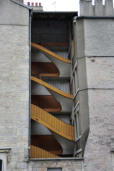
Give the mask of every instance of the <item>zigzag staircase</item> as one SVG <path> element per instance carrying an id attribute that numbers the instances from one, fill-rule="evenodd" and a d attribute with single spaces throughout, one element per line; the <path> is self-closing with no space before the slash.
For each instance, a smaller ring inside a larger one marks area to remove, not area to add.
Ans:
<path id="1" fill-rule="evenodd" d="M 36 146 L 31 145 L 31 158 L 56 158 L 60 157 L 58 156 L 57 155 L 47 151 L 43 149 Z"/>
<path id="2" fill-rule="evenodd" d="M 62 154 L 63 152 L 63 150 L 61 146 L 55 138 L 55 136 L 53 135 L 32 135 L 31 138 L 31 145 L 34 146 L 35 146 L 47 151 L 56 155 Z"/>
<path id="3" fill-rule="evenodd" d="M 55 64 L 59 71 L 60 72 L 55 74 L 59 74 L 59 77 L 70 77 L 71 62 L 71 60 L 64 58 L 57 54 L 38 44 L 34 43 L 30 44 L 32 45 L 32 47 L 37 49 L 47 56 L 48 59 L 49 57 L 49 61 L 50 60 Z"/>
<path id="4" fill-rule="evenodd" d="M 31 116 L 32 119 L 42 124 L 57 134 L 71 141 L 74 141 L 74 126 L 67 124 L 55 117 L 44 110 L 35 105 L 32 104 L 31 107 L 32 110 L 30 111 L 32 111 Z"/>
<path id="5" fill-rule="evenodd" d="M 40 45 L 35 43 L 31 43 L 32 47 L 36 48 L 41 51 L 46 55 L 50 55 L 48 56 L 50 59 L 54 58 L 52 59 L 56 58 L 54 59 L 61 61 L 65 63 L 71 64 L 71 61 L 68 59 L 66 59 L 49 50 L 46 48 Z"/>
<path id="6" fill-rule="evenodd" d="M 33 104 L 31 104 L 31 119 L 38 123 L 42 124 L 43 125 L 56 134 L 57 134 L 67 140 L 70 141 L 74 142 L 75 139 L 74 134 L 74 126 L 66 123 L 49 113 L 44 109 L 43 109 L 37 105 Z M 67 72 L 62 70 L 61 70 L 60 66 L 63 65 L 62 67 L 65 67 L 65 71 L 66 69 L 68 69 L 67 74 L 70 70 L 68 68 L 70 67 L 71 61 L 68 59 L 66 59 L 47 49 L 40 45 L 33 43 L 32 42 L 32 47 L 34 47 L 41 51 L 43 53 L 56 65 L 59 70 L 55 75 L 51 74 L 51 72 L 43 74 L 37 75 L 41 78 L 40 79 L 35 76 L 31 76 L 31 80 L 38 84 L 42 85 L 43 86 L 49 90 L 55 97 L 61 96 L 64 103 L 64 99 L 66 99 L 71 102 L 73 100 L 73 96 L 49 84 L 41 79 L 43 76 L 46 77 L 58 77 L 61 75 L 64 75 L 63 72 Z M 38 146 L 39 144 L 40 143 L 36 143 L 31 145 L 31 158 L 58 158 L 62 153 L 59 146 L 58 151 L 55 149 L 52 151 L 48 151 L 48 150 L 45 145 L 43 146 L 42 147 L 42 148 Z M 66 75 L 70 75 L 70 73 Z M 57 69 L 56 70 L 57 72 Z M 60 71 L 60 74 L 59 73 Z M 46 139 L 46 136 L 45 137 Z M 45 149 L 44 147 L 45 146 Z"/>
<path id="7" fill-rule="evenodd" d="M 33 76 L 31 76 L 31 80 L 36 82 L 36 83 L 40 84 L 50 90 L 64 97 L 69 99 L 73 99 L 73 96 L 72 95 L 60 90 L 60 89 L 57 88 L 53 86 L 38 78 Z"/>

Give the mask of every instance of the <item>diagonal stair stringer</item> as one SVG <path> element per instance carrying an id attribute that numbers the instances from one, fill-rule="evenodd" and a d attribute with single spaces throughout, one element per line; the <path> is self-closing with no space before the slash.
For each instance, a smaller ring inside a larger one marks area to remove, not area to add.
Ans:
<path id="1" fill-rule="evenodd" d="M 37 106 L 32 104 L 31 107 L 31 118 L 37 122 L 41 123 L 42 124 L 47 127 L 47 128 L 51 130 L 57 134 L 71 141 L 74 141 L 75 140 L 74 135 L 74 126 L 67 124 L 54 116 L 44 110 Z"/>
<path id="2" fill-rule="evenodd" d="M 66 59 L 55 53 L 40 45 L 35 43 L 30 44 L 33 45 L 31 46 L 37 49 L 42 52 L 45 56 L 55 64 L 59 70 L 60 75 L 58 76 L 63 77 L 68 77 L 70 76 L 71 68 L 71 61 L 72 60 Z"/>

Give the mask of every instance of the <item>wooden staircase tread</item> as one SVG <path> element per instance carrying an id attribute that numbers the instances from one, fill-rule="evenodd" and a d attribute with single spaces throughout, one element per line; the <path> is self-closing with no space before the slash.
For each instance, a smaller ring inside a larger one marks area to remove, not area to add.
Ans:
<path id="1" fill-rule="evenodd" d="M 31 118 L 37 122 L 38 122 L 42 124 L 48 128 L 49 129 L 61 136 L 71 141 L 74 141 L 75 137 L 74 139 L 74 126 L 68 124 L 62 121 L 49 113 L 37 106 L 32 104 L 31 107 Z"/>
<path id="2" fill-rule="evenodd" d="M 55 92 L 55 93 L 60 94 L 60 95 L 70 99 L 74 99 L 73 98 L 72 94 L 69 94 L 55 87 L 50 84 L 49 84 L 46 82 L 40 79 L 33 76 L 31 76 L 31 80 L 49 89 Z"/>
<path id="3" fill-rule="evenodd" d="M 41 51 L 55 58 L 56 59 L 57 59 L 63 62 L 71 64 L 71 60 L 67 59 L 64 58 L 59 55 L 58 55 L 55 53 L 40 45 L 35 43 L 31 43 L 32 47 L 36 48 Z"/>

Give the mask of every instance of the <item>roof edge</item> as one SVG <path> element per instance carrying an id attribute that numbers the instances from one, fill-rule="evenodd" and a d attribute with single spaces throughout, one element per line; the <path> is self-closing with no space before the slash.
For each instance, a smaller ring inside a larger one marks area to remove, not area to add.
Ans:
<path id="1" fill-rule="evenodd" d="M 16 0 L 10 0 L 10 1 L 19 5 L 23 7 L 28 9 L 29 10 L 34 10 L 32 8 Z"/>

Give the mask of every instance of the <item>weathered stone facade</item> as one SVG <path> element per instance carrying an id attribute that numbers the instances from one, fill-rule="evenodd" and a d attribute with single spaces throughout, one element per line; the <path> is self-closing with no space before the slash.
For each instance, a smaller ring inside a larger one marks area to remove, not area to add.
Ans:
<path id="1" fill-rule="evenodd" d="M 91 58 L 87 58 L 87 64 L 86 62 L 87 67 L 88 83 L 88 85 L 91 85 L 91 87 L 88 91 L 89 103 L 89 107 L 90 127 L 90 131 L 89 135 L 85 152 L 85 170 L 89 171 L 93 169 L 93 167 L 95 171 L 99 170 L 102 171 L 107 170 L 105 171 L 112 170 L 112 166 L 113 162 L 111 158 L 111 138 L 113 137 L 114 127 L 114 117 L 113 113 L 114 107 L 114 97 L 113 99 L 114 93 L 113 87 L 114 77 L 114 68 L 113 70 L 114 61 L 113 57 L 93 57 Z"/>
<path id="2" fill-rule="evenodd" d="M 77 69 L 79 85 L 79 90 L 78 94 L 81 108 L 81 126 L 85 129 L 87 125 L 87 133 L 89 129 L 88 117 L 84 117 L 89 113 L 90 125 L 90 131 L 89 136 L 85 150 L 85 157 L 84 168 L 83 165 L 83 160 L 72 159 L 62 160 L 29 160 L 30 116 L 30 110 L 29 112 L 30 104 L 29 98 L 30 94 L 29 88 L 30 82 L 30 57 L 29 53 L 30 49 L 29 45 L 30 41 L 29 29 L 30 25 L 29 20 L 29 9 L 22 6 L 9 0 L 2 0 L 0 3 L 0 10 L 2 15 L 0 15 L 0 73 L 1 71 L 0 80 L 0 89 L 1 87 L 0 96 L 0 157 L 4 162 L 4 170 L 11 171 L 47 171 L 47 168 L 62 168 L 62 171 L 82 171 L 80 170 L 89 171 L 114 171 L 114 149 L 113 147 L 114 141 L 114 75 L 114 20 L 113 16 L 108 18 L 98 18 L 79 17 L 74 28 L 75 38 L 75 60 L 77 60 Z M 104 15 L 112 14 L 109 9 Z"/>
<path id="3" fill-rule="evenodd" d="M 0 1 L 0 11 L 2 12 L 0 16 L 0 70 L 1 74 L 0 79 L 0 89 L 1 87 L 0 96 L 0 135 L 0 149 L 1 151 L 0 156 L 6 155 L 7 166 L 6 170 L 12 171 L 17 169 L 20 162 L 25 161 L 28 156 L 28 145 L 29 139 L 28 141 L 29 127 L 29 10 L 12 2 L 8 0 L 3 0 L 5 1 Z M 25 14 L 25 18 L 22 20 L 18 14 Z M 10 149 L 7 152 L 4 150 L 8 148 Z"/>
<path id="4" fill-rule="evenodd" d="M 82 160 L 54 160 L 42 161 L 38 160 L 30 161 L 29 157 L 30 122 L 30 116 L 29 118 L 30 113 L 29 108 L 30 110 L 30 87 L 29 89 L 30 83 L 30 25 L 29 21 L 30 14 L 28 9 L 14 0 L 15 1 L 6 0 L 2 0 L 4 1 L 0 1 L 0 11 L 3 13 L 0 16 L 0 73 L 1 71 L 0 82 L 1 89 L 0 96 L 0 118 L 1 116 L 0 123 L 0 158 L 3 162 L 4 171 L 47 171 L 47 167 L 51 168 L 55 167 L 56 168 L 60 167 L 65 171 L 69 170 L 74 171 L 74 170 L 78 171 L 82 171 Z"/>
<path id="5" fill-rule="evenodd" d="M 80 160 L 72 160 L 68 159 L 70 160 L 63 160 L 57 161 L 59 160 L 53 161 L 55 160 L 49 161 L 31 161 L 29 165 L 29 171 L 47 171 L 48 168 L 62 168 L 62 171 L 81 171 L 83 166 L 82 165 L 82 161 Z"/>
<path id="6" fill-rule="evenodd" d="M 106 2 L 106 6 L 102 6 L 101 1 L 96 0 L 95 6 L 91 6 L 91 1 L 85 1 L 81 1 L 81 15 L 78 19 L 76 23 L 76 35 L 75 39 L 76 43 L 76 57 L 78 61 L 78 66 L 83 67 L 84 66 L 86 68 L 87 88 L 84 83 L 79 87 L 81 92 L 88 92 L 90 128 L 90 131 L 85 151 L 84 160 L 85 160 L 84 165 L 84 171 L 90 171 L 92 170 L 97 171 L 112 171 L 114 163 L 113 158 L 113 153 L 111 150 L 111 144 L 114 134 L 114 96 L 114 47 L 113 49 L 114 41 L 114 31 L 113 33 L 114 25 L 114 18 L 112 7 L 112 1 Z M 84 73 L 82 68 L 82 73 L 80 72 L 78 77 L 81 78 Z M 82 61 L 85 61 L 83 65 L 81 65 Z M 110 13 L 106 12 L 110 10 Z M 84 10 L 85 4 L 86 6 Z"/>

